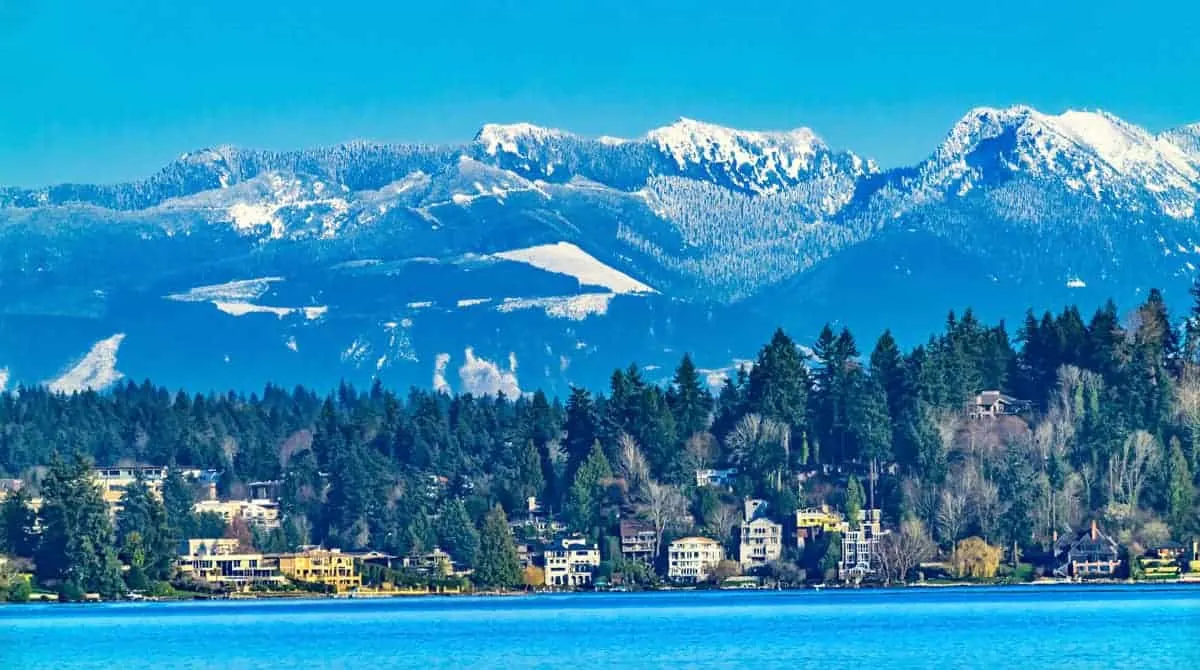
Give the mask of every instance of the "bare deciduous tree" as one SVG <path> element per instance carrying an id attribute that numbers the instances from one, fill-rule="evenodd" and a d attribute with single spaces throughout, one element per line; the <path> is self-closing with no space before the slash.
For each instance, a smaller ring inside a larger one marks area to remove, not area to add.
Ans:
<path id="1" fill-rule="evenodd" d="M 915 477 L 907 477 L 901 481 L 901 490 L 906 507 L 913 513 L 928 524 L 936 524 L 940 495 L 938 488 L 934 485 Z"/>
<path id="2" fill-rule="evenodd" d="M 1128 505 L 1131 511 L 1135 511 L 1141 491 L 1147 478 L 1160 459 L 1161 455 L 1157 440 L 1148 431 L 1138 430 L 1127 437 L 1120 452 L 1110 457 L 1110 477 L 1118 502 Z"/>
<path id="3" fill-rule="evenodd" d="M 952 546 L 963 534 L 969 519 L 969 497 L 966 489 L 957 483 L 943 490 L 941 494 L 937 512 L 937 526 L 940 538 Z"/>
<path id="4" fill-rule="evenodd" d="M 880 540 L 880 557 L 885 574 L 888 579 L 895 579 L 902 582 L 906 581 L 909 572 L 934 555 L 936 546 L 922 522 L 916 519 L 910 519 L 903 522 L 897 531 L 883 536 Z"/>
<path id="5" fill-rule="evenodd" d="M 976 521 L 985 540 L 995 535 L 999 524 L 1000 516 L 1003 511 L 997 486 L 989 480 L 979 477 L 973 491 L 972 498 L 972 504 L 975 510 Z"/>
<path id="6" fill-rule="evenodd" d="M 1200 445 L 1200 366 L 1193 364 L 1187 364 L 1175 389 L 1174 409 L 1179 420 L 1190 433 L 1192 445 Z M 1200 449 L 1193 448 L 1191 465 L 1194 472 L 1199 464 Z"/>
<path id="7" fill-rule="evenodd" d="M 625 481 L 628 495 L 631 500 L 638 501 L 645 500 L 647 493 L 647 488 L 651 480 L 649 464 L 633 437 L 623 431 L 618 440 L 620 455 L 619 470 Z"/>
<path id="8" fill-rule="evenodd" d="M 715 535 L 723 544 L 727 544 L 732 538 L 734 529 L 739 523 L 741 519 L 741 512 L 735 505 L 721 504 L 710 514 L 709 523 L 709 531 Z"/>
<path id="9" fill-rule="evenodd" d="M 757 471 L 767 476 L 777 490 L 782 489 L 785 473 L 788 467 L 790 452 L 790 429 L 787 424 L 751 413 L 741 419 L 726 437 L 726 444 L 732 451 L 735 462 L 743 468 Z"/>
<path id="10" fill-rule="evenodd" d="M 710 432 L 697 432 L 690 436 L 686 443 L 685 448 L 687 467 L 692 470 L 708 468 L 716 461 L 719 455 L 719 446 L 715 437 Z"/>
<path id="11" fill-rule="evenodd" d="M 655 556 L 657 557 L 661 548 L 663 534 L 667 528 L 674 524 L 689 524 L 690 520 L 688 510 L 687 501 L 677 488 L 649 480 L 646 486 L 646 501 L 641 510 L 641 515 L 653 525 L 656 535 Z"/>

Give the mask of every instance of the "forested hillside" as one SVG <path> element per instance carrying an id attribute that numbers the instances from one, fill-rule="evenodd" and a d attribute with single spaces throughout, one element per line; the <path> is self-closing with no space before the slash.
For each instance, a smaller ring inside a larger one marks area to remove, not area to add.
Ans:
<path id="1" fill-rule="evenodd" d="M 25 478 L 36 493 L 43 468 L 55 455 L 79 452 L 103 465 L 129 461 L 222 470 L 220 491 L 239 496 L 251 480 L 282 479 L 281 507 L 286 519 L 275 544 L 322 543 L 348 549 L 374 548 L 399 554 L 436 545 L 452 548 L 461 529 L 445 529 L 446 509 L 480 527 L 489 509 L 498 502 L 512 518 L 526 513 L 526 499 L 535 496 L 574 530 L 611 538 L 617 515 L 653 517 L 667 535 L 701 531 L 729 540 L 734 499 L 695 486 L 695 469 L 730 465 L 739 469 L 735 493 L 769 499 L 773 517 L 784 519 L 799 505 L 870 503 L 871 488 L 888 524 L 919 520 L 944 547 L 973 534 L 1016 551 L 1045 550 L 1055 535 L 1098 518 L 1127 543 L 1152 543 L 1198 530 L 1194 480 L 1200 455 L 1200 302 L 1187 318 L 1172 320 L 1159 292 L 1150 292 L 1145 302 L 1123 312 L 1111 303 L 1086 318 L 1074 306 L 1055 314 L 1029 314 L 1018 328 L 980 323 L 969 310 L 947 318 L 943 332 L 917 348 L 901 352 L 888 332 L 868 347 L 848 331 L 825 327 L 810 353 L 780 331 L 714 395 L 686 354 L 668 386 L 650 385 L 636 365 L 614 372 L 604 393 L 575 388 L 566 399 L 549 398 L 538 391 L 518 398 L 452 395 L 413 388 L 406 396 L 378 384 L 366 391 L 345 386 L 325 398 L 303 389 L 268 387 L 261 394 L 191 394 L 166 390 L 149 383 L 119 385 L 108 393 L 49 393 L 45 388 L 19 388 L 0 396 L 0 474 Z M 1032 402 L 1032 409 L 1012 417 L 972 418 L 967 409 L 979 390 L 995 389 Z M 868 501 L 846 501 L 846 487 L 867 489 Z"/>

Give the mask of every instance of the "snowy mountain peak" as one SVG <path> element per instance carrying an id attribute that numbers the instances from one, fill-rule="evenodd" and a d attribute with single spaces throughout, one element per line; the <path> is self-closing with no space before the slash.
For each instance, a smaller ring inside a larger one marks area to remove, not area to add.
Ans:
<path id="1" fill-rule="evenodd" d="M 485 124 L 476 135 L 475 142 L 482 146 L 487 155 L 494 156 L 501 152 L 515 154 L 520 154 L 522 146 L 541 143 L 570 137 L 569 133 L 556 129 L 543 127 L 528 123 L 522 122 L 510 124 Z"/>
<path id="2" fill-rule="evenodd" d="M 1193 164 L 1200 166 L 1200 122 L 1169 130 L 1161 134 L 1159 138 L 1168 142 L 1177 147 L 1186 154 Z"/>
<path id="3" fill-rule="evenodd" d="M 1055 176 L 1072 190 L 1091 193 L 1096 198 L 1120 199 L 1135 209 L 1147 204 L 1174 218 L 1192 218 L 1200 191 L 1200 173 L 1181 147 L 1163 137 L 1158 137 L 1108 112 L 1069 110 L 1057 115 L 1046 114 L 1024 105 L 1002 109 L 983 107 L 972 110 L 957 123 L 932 158 L 934 182 L 963 184 L 985 179 L 998 168 L 1004 174 L 1023 173 L 1041 177 Z M 1128 202 L 1134 196 L 1147 202 Z"/>
<path id="4" fill-rule="evenodd" d="M 828 149 L 811 129 L 800 128 L 789 131 L 761 131 L 739 130 L 684 117 L 680 118 L 670 125 L 650 131 L 647 135 L 648 139 L 658 144 L 660 148 L 677 153 L 683 153 L 725 148 L 728 153 L 738 146 L 746 148 L 756 147 L 790 151 L 794 154 L 812 156 L 816 151 Z"/>
<path id="5" fill-rule="evenodd" d="M 226 144 L 184 153 L 179 156 L 178 161 L 184 163 L 202 165 L 225 164 L 230 163 L 237 152 L 237 148 L 231 145 Z"/>
<path id="6" fill-rule="evenodd" d="M 753 131 L 739 130 L 682 117 L 672 124 L 649 132 L 645 140 L 654 145 L 684 172 L 697 168 L 715 178 L 720 171 L 733 185 L 762 193 L 776 190 L 784 183 L 794 182 L 803 174 L 818 168 L 819 156 L 830 151 L 811 129 L 803 128 L 782 132 Z"/>

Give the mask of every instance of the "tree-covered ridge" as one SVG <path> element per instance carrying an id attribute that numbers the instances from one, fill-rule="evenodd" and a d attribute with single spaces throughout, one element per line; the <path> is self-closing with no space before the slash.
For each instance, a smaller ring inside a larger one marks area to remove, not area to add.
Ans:
<path id="1" fill-rule="evenodd" d="M 636 365 L 614 372 L 605 394 L 575 388 L 563 403 L 539 392 L 517 398 L 454 395 L 414 389 L 402 397 L 378 383 L 365 392 L 344 385 L 324 399 L 309 390 L 267 387 L 261 395 L 172 393 L 147 383 L 67 396 L 28 387 L 0 396 L 0 472 L 29 479 L 47 501 L 40 515 L 63 514 L 59 528 L 99 522 L 83 508 L 63 510 L 49 501 L 71 497 L 53 487 L 72 481 L 62 460 L 43 477 L 40 469 L 60 454 L 83 453 L 102 465 L 125 460 L 219 469 L 223 495 L 241 496 L 250 480 L 280 479 L 284 527 L 272 542 L 284 546 L 310 542 L 345 548 L 407 553 L 440 546 L 499 586 L 515 581 L 508 542 L 496 533 L 501 516 L 522 518 L 532 497 L 571 528 L 601 540 L 615 536 L 617 516 L 637 515 L 652 525 L 659 540 L 696 531 L 728 541 L 736 521 L 731 499 L 694 483 L 697 468 L 737 467 L 735 493 L 769 499 L 772 517 L 785 521 L 796 507 L 829 503 L 845 509 L 880 506 L 901 539 L 929 532 L 947 551 L 970 535 L 1007 548 L 1011 555 L 1048 550 L 1056 536 L 1098 518 L 1128 542 L 1151 543 L 1196 532 L 1195 490 L 1200 438 L 1200 307 L 1175 327 L 1157 290 L 1127 315 L 1110 303 L 1086 320 L 1073 306 L 1058 314 L 1028 315 L 1017 332 L 979 322 L 970 311 L 948 317 L 943 332 L 905 353 L 885 331 L 867 354 L 850 331 L 825 327 L 810 354 L 781 331 L 713 395 L 688 355 L 683 357 L 669 384 L 652 384 Z M 133 505 L 138 522 L 92 530 L 112 550 L 78 556 L 92 585 L 111 578 L 113 561 L 121 560 L 149 577 L 162 574 L 161 542 L 186 524 L 187 501 L 165 495 L 165 520 L 148 505 Z M 1031 401 L 1034 409 L 1020 416 L 974 419 L 967 410 L 979 390 L 994 389 Z M 43 534 L 40 544 L 47 561 L 72 556 L 64 540 Z M 818 570 L 831 558 L 821 553 L 790 558 Z M 88 491 L 71 494 L 92 504 Z M 63 545 L 47 555 L 48 540 Z"/>

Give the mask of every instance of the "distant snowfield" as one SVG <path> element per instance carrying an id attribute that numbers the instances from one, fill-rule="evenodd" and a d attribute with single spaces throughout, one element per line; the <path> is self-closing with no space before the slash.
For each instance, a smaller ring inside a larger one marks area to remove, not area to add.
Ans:
<path id="1" fill-rule="evenodd" d="M 184 302 L 197 302 L 222 301 L 235 302 L 246 301 L 261 297 L 269 290 L 271 284 L 284 281 L 283 277 L 272 276 L 252 279 L 236 280 L 220 284 L 209 285 L 192 288 L 185 292 L 169 295 L 167 299 Z"/>
<path id="2" fill-rule="evenodd" d="M 495 308 L 498 312 L 506 313 L 526 309 L 542 309 L 549 317 L 579 321 L 584 320 L 590 316 L 606 314 L 610 303 L 615 294 L 611 293 L 590 293 L 574 296 L 556 296 L 533 298 L 507 298 Z"/>
<path id="3" fill-rule="evenodd" d="M 50 391 L 57 393 L 71 394 L 88 390 L 101 390 L 110 386 L 124 377 L 116 368 L 118 350 L 125 337 L 125 333 L 119 333 L 94 344 L 86 355 L 63 375 L 47 384 Z"/>
<path id="4" fill-rule="evenodd" d="M 302 314 L 306 320 L 315 320 L 321 318 L 328 310 L 328 306 L 288 307 L 273 307 L 244 302 L 229 302 L 216 300 L 211 303 L 219 310 L 233 316 L 241 316 L 254 313 L 267 313 L 272 314 L 281 319 L 291 314 Z"/>
<path id="5" fill-rule="evenodd" d="M 624 294 L 639 293 L 658 293 L 655 289 L 601 262 L 577 246 L 566 241 L 553 244 L 542 245 L 492 254 L 495 258 L 524 263 L 545 271 L 566 275 L 576 278 L 581 284 L 605 287 L 614 293 Z"/>

